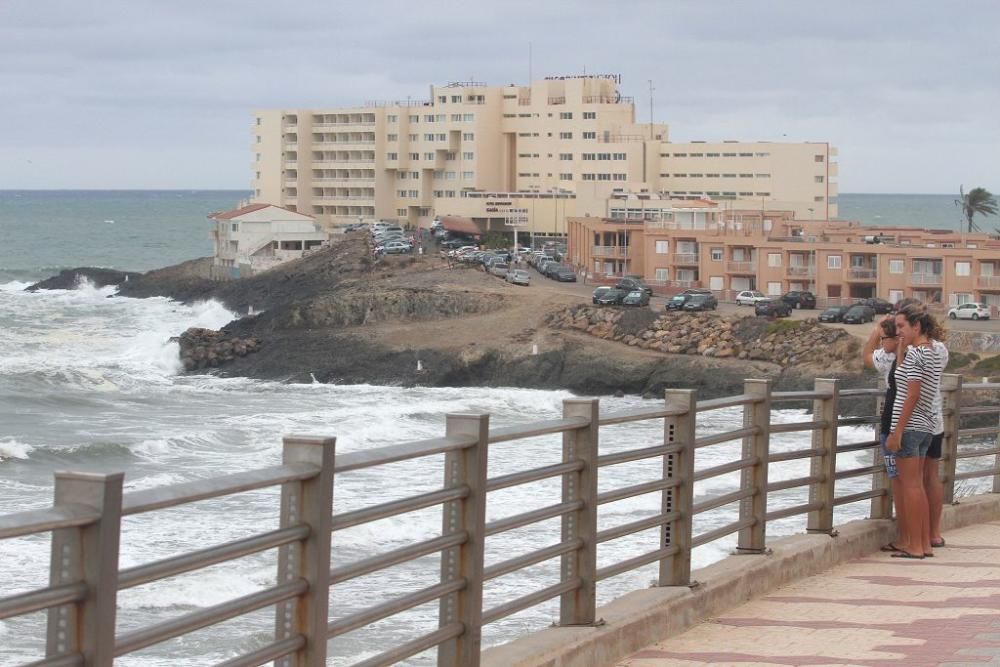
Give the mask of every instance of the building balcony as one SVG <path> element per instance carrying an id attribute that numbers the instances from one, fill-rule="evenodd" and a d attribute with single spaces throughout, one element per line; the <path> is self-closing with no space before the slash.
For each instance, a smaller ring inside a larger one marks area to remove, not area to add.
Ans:
<path id="1" fill-rule="evenodd" d="M 311 126 L 313 131 L 343 131 L 352 127 L 363 127 L 370 128 L 375 125 L 375 121 L 348 121 L 350 122 L 326 123 L 315 123 Z"/>
<path id="2" fill-rule="evenodd" d="M 297 180 L 291 179 L 293 180 L 285 180 L 284 182 L 284 186 L 287 187 L 295 188 L 299 185 L 298 184 Z"/>
<path id="3" fill-rule="evenodd" d="M 299 148 L 297 142 L 285 142 L 283 145 L 283 150 L 290 151 L 295 151 Z"/>
<path id="4" fill-rule="evenodd" d="M 976 286 L 978 289 L 995 290 L 1000 290 L 1000 276 L 979 276 L 976 280 Z"/>
<path id="5" fill-rule="evenodd" d="M 755 274 L 757 270 L 757 261 L 728 261 L 726 264 L 726 271 L 729 273 L 736 273 Z"/>
<path id="6" fill-rule="evenodd" d="M 788 266 L 786 272 L 787 276 L 792 277 L 811 277 L 816 275 L 816 270 L 815 266 L 811 265 L 809 266 Z"/>
<path id="7" fill-rule="evenodd" d="M 373 201 L 375 197 L 372 195 L 329 195 L 313 196 L 311 200 L 321 202 L 358 201 Z"/>
<path id="8" fill-rule="evenodd" d="M 912 273 L 910 277 L 910 284 L 915 285 L 922 285 L 939 286 L 943 284 L 943 278 L 942 274 L 928 273 L 924 273 Z"/>
<path id="9" fill-rule="evenodd" d="M 284 167 L 288 169 L 296 169 L 297 167 L 297 160 L 285 160 L 283 163 Z"/>
<path id="10" fill-rule="evenodd" d="M 374 185 L 374 178 L 313 178 L 311 182 L 318 185 L 329 184 L 349 184 L 359 186 L 370 186 Z"/>
<path id="11" fill-rule="evenodd" d="M 698 253 L 675 253 L 673 256 L 673 264 L 690 265 L 698 265 Z"/>
<path id="12" fill-rule="evenodd" d="M 877 270 L 875 269 L 853 267 L 848 269 L 847 276 L 847 280 L 858 282 L 877 282 Z"/>
<path id="13" fill-rule="evenodd" d="M 628 246 L 593 246 L 592 251 L 592 256 L 597 257 L 623 257 L 628 255 Z"/>

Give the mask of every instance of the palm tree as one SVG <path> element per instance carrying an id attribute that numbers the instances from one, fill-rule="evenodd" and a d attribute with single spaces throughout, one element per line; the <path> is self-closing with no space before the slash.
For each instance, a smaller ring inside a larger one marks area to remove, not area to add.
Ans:
<path id="1" fill-rule="evenodd" d="M 960 186 L 960 198 L 955 200 L 955 204 L 961 208 L 962 214 L 967 222 L 967 231 L 971 233 L 980 229 L 973 221 L 973 217 L 977 214 L 984 216 L 998 214 L 998 204 L 994 195 L 984 188 L 980 187 L 974 188 L 967 193 L 964 192 L 964 188 Z"/>

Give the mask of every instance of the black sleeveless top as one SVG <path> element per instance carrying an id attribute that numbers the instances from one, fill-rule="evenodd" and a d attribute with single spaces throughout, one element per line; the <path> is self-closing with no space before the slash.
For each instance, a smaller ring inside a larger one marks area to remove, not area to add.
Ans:
<path id="1" fill-rule="evenodd" d="M 881 416 L 880 433 L 883 435 L 888 435 L 891 429 L 893 408 L 897 392 L 895 373 L 897 365 L 894 358 L 889 374 L 887 382 L 888 384 L 886 392 L 884 404 Z"/>

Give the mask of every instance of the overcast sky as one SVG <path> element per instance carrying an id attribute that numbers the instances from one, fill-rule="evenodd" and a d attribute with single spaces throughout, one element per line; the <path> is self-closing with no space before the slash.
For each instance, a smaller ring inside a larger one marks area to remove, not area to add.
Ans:
<path id="1" fill-rule="evenodd" d="M 472 79 L 495 85 L 528 80 L 528 44 L 532 42 L 534 77 L 592 72 L 622 74 L 624 94 L 636 97 L 638 121 L 649 120 L 648 79 L 654 81 L 654 120 L 669 123 L 673 139 L 830 141 L 840 149 L 841 192 L 953 193 L 960 184 L 1000 189 L 1000 1 L 754 0 L 565 1 L 551 0 L 478 2 L 301 0 L 288 3 L 257 0 L 0 0 L 0 188 L 248 188 L 251 171 L 250 129 L 253 109 L 359 105 L 370 99 L 427 98 L 429 84 Z"/>

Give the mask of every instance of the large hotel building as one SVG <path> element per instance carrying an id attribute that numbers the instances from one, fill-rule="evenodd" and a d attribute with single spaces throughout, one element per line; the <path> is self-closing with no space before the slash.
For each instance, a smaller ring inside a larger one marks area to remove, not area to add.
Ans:
<path id="1" fill-rule="evenodd" d="M 253 201 L 278 205 L 315 217 L 321 224 L 334 225 L 371 219 L 391 219 L 417 226 L 435 217 L 456 216 L 472 220 L 481 231 L 508 230 L 514 225 L 538 235 L 565 235 L 567 217 L 607 214 L 615 192 L 657 193 L 671 199 L 711 199 L 732 207 L 792 211 L 798 219 L 828 220 L 836 216 L 837 177 L 836 150 L 827 143 L 717 142 L 670 142 L 667 125 L 636 122 L 634 101 L 620 94 L 618 75 L 551 77 L 526 85 L 489 86 L 473 81 L 431 87 L 429 101 L 377 103 L 352 108 L 270 110 L 257 112 L 253 129 Z"/>

